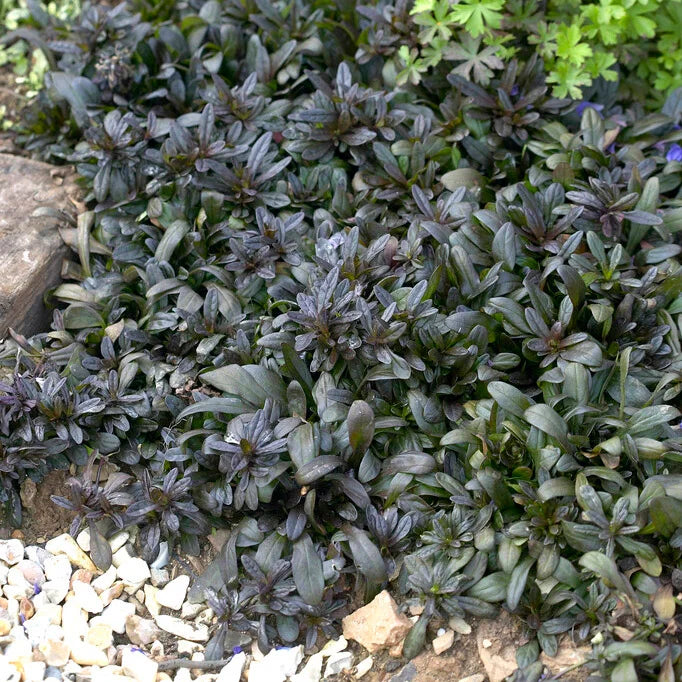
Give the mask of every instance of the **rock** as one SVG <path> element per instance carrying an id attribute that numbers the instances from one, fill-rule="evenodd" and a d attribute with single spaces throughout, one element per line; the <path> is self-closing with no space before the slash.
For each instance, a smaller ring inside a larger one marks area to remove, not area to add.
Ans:
<path id="1" fill-rule="evenodd" d="M 186 619 L 192 619 L 198 616 L 205 608 L 205 603 L 196 603 L 186 602 L 182 604 L 181 611 L 181 618 Z"/>
<path id="2" fill-rule="evenodd" d="M 157 569 L 151 566 L 150 570 L 151 574 L 151 582 L 154 587 L 160 588 L 166 585 L 169 581 L 169 573 L 167 569 Z"/>
<path id="3" fill-rule="evenodd" d="M 303 645 L 291 648 L 272 649 L 262 660 L 254 660 L 250 665 L 248 678 L 250 682 L 284 682 L 285 679 L 295 674 L 297 668 L 303 657 Z"/>
<path id="4" fill-rule="evenodd" d="M 156 594 L 156 599 L 159 604 L 173 610 L 179 610 L 185 599 L 190 580 L 189 576 L 185 575 L 181 575 L 171 581 Z"/>
<path id="5" fill-rule="evenodd" d="M 208 640 L 208 628 L 204 625 L 195 626 L 180 619 L 169 615 L 159 615 L 156 619 L 157 625 L 163 630 L 186 640 L 204 642 Z"/>
<path id="6" fill-rule="evenodd" d="M 75 582 L 73 585 L 74 595 L 81 608 L 90 613 L 101 613 L 104 607 L 104 605 L 100 597 L 96 592 L 92 585 L 82 582 Z"/>
<path id="7" fill-rule="evenodd" d="M 4 274 L 0 281 L 0 336 L 4 336 L 9 326 L 26 335 L 46 330 L 50 318 L 44 306 L 42 298 L 43 292 L 59 282 L 62 261 L 69 251 L 58 232 L 55 217 L 33 217 L 35 209 L 46 208 L 74 213 L 70 196 L 78 194 L 72 181 L 57 185 L 50 165 L 18 156 L 0 153 L 0 270 Z"/>
<path id="8" fill-rule="evenodd" d="M 153 620 L 142 618 L 136 615 L 132 615 L 127 618 L 125 632 L 131 642 L 136 645 L 141 646 L 145 646 L 151 643 L 159 637 L 160 633 L 160 629 Z"/>
<path id="9" fill-rule="evenodd" d="M 345 651 L 343 652 L 338 652 L 331 655 L 328 659 L 324 674 L 324 679 L 340 673 L 345 670 L 349 670 L 353 667 L 354 655 L 350 652 Z"/>
<path id="10" fill-rule="evenodd" d="M 152 568 L 159 569 L 163 569 L 168 563 L 170 557 L 169 546 L 167 541 L 163 541 L 159 543 L 159 551 L 157 556 L 151 565 Z"/>
<path id="11" fill-rule="evenodd" d="M 174 679 L 174 682 L 192 682 L 191 674 L 189 669 L 181 669 L 176 672 Z"/>
<path id="12" fill-rule="evenodd" d="M 85 666 L 95 665 L 101 667 L 108 665 L 109 661 L 106 653 L 97 647 L 84 641 L 75 639 L 71 641 L 71 659 L 80 665 Z"/>
<path id="13" fill-rule="evenodd" d="M 371 670 L 374 661 L 372 656 L 368 656 L 356 665 L 355 678 L 360 679 Z"/>
<path id="14" fill-rule="evenodd" d="M 335 640 L 331 640 L 326 643 L 323 647 L 320 652 L 325 656 L 329 656 L 335 653 L 343 651 L 347 648 L 348 644 L 347 639 L 343 636 Z"/>
<path id="15" fill-rule="evenodd" d="M 37 545 L 30 545 L 25 547 L 25 554 L 26 558 L 37 563 L 44 570 L 45 561 L 50 555 L 44 548 Z"/>
<path id="16" fill-rule="evenodd" d="M 10 621 L 5 618 L 0 618 L 0 636 L 5 637 L 10 631 L 12 626 Z"/>
<path id="17" fill-rule="evenodd" d="M 21 672 L 14 664 L 2 657 L 0 657 L 0 678 L 5 682 L 20 682 L 21 678 Z"/>
<path id="18" fill-rule="evenodd" d="M 115 582 L 117 574 L 116 567 L 112 565 L 107 571 L 97 578 L 91 583 L 96 592 L 99 594 L 111 587 Z"/>
<path id="19" fill-rule="evenodd" d="M 0 540 L 0 560 L 11 566 L 18 563 L 24 556 L 24 545 L 19 539 L 9 539 L 7 540 Z M 0 202 L 0 240 L 2 236 L 3 224 L 3 220 L 1 212 L 2 206 Z M 6 327 L 2 331 L 2 317 L 0 317 L 0 335 L 4 334 Z M 3 196 L 2 193 L 7 190 L 0 183 L 0 198 Z M 0 278 L 0 302 L 2 301 L 2 280 Z M 0 304 L 0 316 L 3 315 L 2 305 Z M 0 252 L 0 263 L 3 256 Z M 0 165 L 0 173 L 2 173 L 2 168 Z M 5 155 L 0 154 L 0 157 L 4 157 Z"/>
<path id="20" fill-rule="evenodd" d="M 87 584 L 91 584 L 93 577 L 93 573 L 84 569 L 78 569 L 73 572 L 71 578 L 70 583 L 73 587 L 73 583 L 78 582 L 86 583 Z"/>
<path id="21" fill-rule="evenodd" d="M 497 619 L 481 621 L 476 633 L 476 639 L 479 656 L 490 682 L 501 682 L 518 668 L 515 655 L 518 647 L 524 643 L 521 630 L 520 622 L 505 611 L 501 611 Z"/>
<path id="22" fill-rule="evenodd" d="M 160 613 L 161 608 L 156 598 L 159 590 L 151 585 L 147 584 L 144 587 L 144 602 L 147 609 L 152 617 L 156 618 Z"/>
<path id="23" fill-rule="evenodd" d="M 179 639 L 177 642 L 177 648 L 178 654 L 191 656 L 195 652 L 204 650 L 204 646 L 198 642 L 192 642 L 187 640 Z"/>
<path id="24" fill-rule="evenodd" d="M 457 633 L 464 635 L 468 635 L 472 632 L 472 628 L 464 619 L 452 616 L 449 620 L 448 623 L 450 627 Z"/>
<path id="25" fill-rule="evenodd" d="M 481 673 L 478 673 L 471 675 L 464 678 L 460 678 L 457 682 L 485 682 L 485 675 Z"/>
<path id="26" fill-rule="evenodd" d="M 319 682 L 321 677 L 323 662 L 323 656 L 322 651 L 310 657 L 303 669 L 298 673 L 290 677 L 290 682 Z"/>
<path id="27" fill-rule="evenodd" d="M 69 590 L 69 585 L 68 581 L 56 580 L 49 580 L 42 586 L 42 592 L 52 604 L 59 604 L 64 601 Z"/>
<path id="28" fill-rule="evenodd" d="M 85 552 L 90 552 L 91 548 L 90 539 L 90 532 L 88 528 L 84 528 L 76 537 L 76 542 L 81 549 Z"/>
<path id="29" fill-rule="evenodd" d="M 113 554 L 119 551 L 128 541 L 130 537 L 130 533 L 126 531 L 119 531 L 112 536 L 109 540 L 110 546 Z"/>
<path id="30" fill-rule="evenodd" d="M 57 668 L 53 666 L 47 666 L 45 673 L 45 679 L 55 679 L 61 682 L 62 678 L 61 671 Z"/>
<path id="31" fill-rule="evenodd" d="M 551 674 L 555 676 L 563 673 L 572 666 L 580 664 L 588 658 L 591 652 L 591 647 L 587 646 L 577 646 L 571 641 L 570 637 L 565 637 L 560 640 L 556 657 L 549 657 L 543 651 L 540 655 L 540 660 L 549 670 Z"/>
<path id="32" fill-rule="evenodd" d="M 31 619 L 35 613 L 35 609 L 31 601 L 25 598 L 21 600 L 20 605 L 19 614 L 20 612 L 20 618 L 23 618 L 24 621 Z"/>
<path id="33" fill-rule="evenodd" d="M 71 563 L 76 566 L 97 573 L 97 568 L 91 560 L 77 544 L 69 534 L 65 533 L 49 541 L 45 544 L 45 549 L 55 555 L 63 555 L 67 556 Z"/>
<path id="34" fill-rule="evenodd" d="M 384 590 L 368 604 L 343 619 L 343 634 L 345 638 L 355 640 L 371 653 L 395 646 L 401 642 L 412 627 L 411 621 L 403 614 L 399 613 L 397 605 L 388 592 Z"/>
<path id="35" fill-rule="evenodd" d="M 131 559 L 135 557 L 131 550 L 130 546 L 126 544 L 113 554 L 112 559 L 112 563 L 117 569 L 125 563 Z"/>
<path id="36" fill-rule="evenodd" d="M 141 651 L 127 648 L 123 650 L 122 661 L 121 663 L 124 674 L 128 675 L 138 682 L 155 682 L 158 669 L 158 663 L 152 660 Z"/>
<path id="37" fill-rule="evenodd" d="M 102 622 L 92 625 L 91 625 L 85 638 L 88 643 L 102 650 L 108 649 L 113 643 L 113 629 L 109 624 Z"/>
<path id="38" fill-rule="evenodd" d="M 134 587 L 138 589 L 145 581 L 151 577 L 150 569 L 146 562 L 141 558 L 133 557 L 123 563 L 117 568 L 117 572 L 119 579 L 123 581 L 124 585 Z"/>
<path id="39" fill-rule="evenodd" d="M 23 677 L 24 682 L 42 682 L 46 668 L 46 663 L 41 661 L 33 661 L 24 666 Z"/>
<path id="40" fill-rule="evenodd" d="M 100 593 L 100 598 L 102 602 L 105 607 L 109 605 L 113 601 L 119 598 L 123 594 L 124 588 L 124 584 L 121 582 L 117 582 L 109 588 Z"/>
<path id="41" fill-rule="evenodd" d="M 70 657 L 71 648 L 68 642 L 59 640 L 47 639 L 44 643 L 39 646 L 39 650 L 44 656 L 48 666 L 62 667 L 67 663 Z"/>
<path id="42" fill-rule="evenodd" d="M 16 568 L 21 572 L 25 580 L 32 585 L 38 585 L 40 588 L 45 583 L 46 578 L 43 570 L 37 562 L 27 559 L 23 559 L 16 564 Z"/>
<path id="43" fill-rule="evenodd" d="M 8 572 L 10 567 L 2 563 L 0 563 L 0 585 L 4 585 L 7 581 Z"/>
<path id="44" fill-rule="evenodd" d="M 81 637 L 85 637 L 88 631 L 88 625 L 85 613 L 81 608 L 79 603 L 75 597 L 69 597 L 65 602 L 62 608 L 62 626 L 69 635 L 69 639 Z"/>
<path id="45" fill-rule="evenodd" d="M 440 655 L 449 649 L 453 645 L 454 641 L 454 636 L 455 634 L 453 630 L 447 630 L 441 635 L 432 640 L 432 644 L 435 655 Z"/>
<path id="46" fill-rule="evenodd" d="M 62 607 L 56 604 L 48 603 L 36 609 L 35 617 L 39 618 L 43 617 L 51 623 L 57 625 L 61 624 L 62 612 Z"/>
<path id="47" fill-rule="evenodd" d="M 72 571 L 70 560 L 65 554 L 61 554 L 57 555 L 52 555 L 46 558 L 44 562 L 44 572 L 48 581 L 66 582 L 68 586 L 71 577 Z"/>
<path id="48" fill-rule="evenodd" d="M 229 663 L 221 669 L 216 682 L 240 682 L 242 672 L 246 663 L 246 654 L 243 652 L 239 652 L 233 656 Z"/>
<path id="49" fill-rule="evenodd" d="M 135 608 L 134 604 L 118 599 L 114 599 L 102 612 L 101 617 L 102 621 L 110 625 L 114 632 L 121 634 L 125 632 L 127 618 L 135 613 Z"/>

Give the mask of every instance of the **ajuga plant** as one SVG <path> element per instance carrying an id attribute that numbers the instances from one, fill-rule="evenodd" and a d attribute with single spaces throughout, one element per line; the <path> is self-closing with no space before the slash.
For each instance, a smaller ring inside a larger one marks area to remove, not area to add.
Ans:
<path id="1" fill-rule="evenodd" d="M 74 530 L 89 525 L 102 567 L 110 561 L 104 539 L 121 527 L 136 528 L 141 553 L 151 562 L 166 545 L 181 559 L 215 528 L 228 529 L 228 540 L 191 592 L 210 601 L 219 620 L 207 651 L 214 658 L 255 637 L 261 649 L 298 640 L 316 649 L 354 605 L 388 587 L 403 605 L 422 609 L 403 651 L 414 656 L 432 631 L 451 618 L 489 617 L 506 608 L 522 621 L 527 644 L 519 650 L 517 680 L 537 680 L 542 674 L 541 651 L 552 656 L 567 637 L 593 648 L 582 669 L 592 680 L 674 680 L 682 675 L 677 594 L 682 566 L 682 340 L 682 132 L 682 94 L 675 92 L 652 114 L 628 95 L 634 66 L 617 89 L 601 83 L 588 102 L 554 97 L 543 54 L 520 51 L 504 61 L 503 3 L 453 3 L 448 10 L 466 30 L 491 29 L 470 40 L 402 2 L 203 2 L 86 4 L 78 20 L 65 23 L 33 7 L 32 27 L 53 62 L 40 95 L 25 113 L 19 142 L 34 156 L 77 164 L 88 211 L 61 226 L 74 255 L 64 266 L 65 281 L 47 295 L 55 311 L 50 330 L 27 339 L 14 332 L 0 352 L 0 495 L 16 522 L 20 513 L 18 487 L 23 479 L 71 465 L 78 473 L 56 502 L 74 513 Z M 418 77 L 400 75 L 395 63 L 426 39 L 453 52 Z M 504 7 L 542 28 L 533 4 Z"/>

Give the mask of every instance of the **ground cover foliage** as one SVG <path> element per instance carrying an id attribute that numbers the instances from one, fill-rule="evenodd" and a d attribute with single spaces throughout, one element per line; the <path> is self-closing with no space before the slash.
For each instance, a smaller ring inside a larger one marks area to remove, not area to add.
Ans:
<path id="1" fill-rule="evenodd" d="M 595 680 L 675 680 L 682 674 L 675 595 L 681 586 L 682 488 L 679 394 L 682 389 L 680 232 L 682 227 L 681 93 L 673 92 L 658 111 L 647 113 L 627 80 L 597 79 L 582 102 L 553 98 L 544 61 L 520 40 L 511 59 L 467 57 L 464 70 L 442 58 L 412 78 L 397 77 L 409 64 L 399 54 L 422 47 L 424 18 L 407 2 L 158 2 L 140 0 L 111 7 L 85 5 L 79 18 L 66 24 L 29 2 L 33 18 L 19 36 L 47 52 L 51 67 L 40 95 L 24 116 L 23 146 L 40 158 L 76 162 L 90 209 L 62 231 L 76 256 L 50 298 L 56 307 L 51 331 L 28 339 L 15 334 L 3 347 L 0 392 L 0 479 L 7 508 L 19 520 L 18 483 L 70 463 L 88 466 L 58 503 L 77 512 L 72 531 L 89 524 L 100 565 L 111 561 L 104 536 L 125 525 L 139 525 L 142 552 L 151 561 L 162 543 L 193 553 L 211 528 L 228 527 L 231 538 L 196 589 L 207 592 L 221 621 L 206 655 L 222 658 L 239 631 L 257 637 L 262 649 L 300 639 L 310 648 L 334 631 L 355 593 L 366 599 L 384 587 L 425 609 L 404 646 L 408 657 L 419 652 L 430 620 L 493 615 L 503 607 L 522 617 L 532 640 L 518 652 L 517 681 L 540 679 L 539 650 L 554 654 L 563 635 L 594 647 L 584 672 Z M 451 50 L 478 49 L 477 36 L 449 35 Z M 98 473 L 107 461 L 121 469 L 103 481 Z"/>

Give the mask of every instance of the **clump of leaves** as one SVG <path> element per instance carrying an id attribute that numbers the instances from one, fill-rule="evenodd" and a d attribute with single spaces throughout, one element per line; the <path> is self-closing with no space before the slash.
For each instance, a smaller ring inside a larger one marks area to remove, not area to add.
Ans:
<path id="1" fill-rule="evenodd" d="M 431 625 L 509 610 L 522 620 L 530 643 L 519 652 L 520 679 L 539 679 L 541 650 L 552 656 L 567 633 L 594 648 L 586 667 L 596 678 L 673 679 L 682 664 L 675 632 L 682 529 L 680 394 L 682 358 L 682 231 L 679 92 L 653 115 L 607 88 L 595 89 L 592 104 L 555 99 L 542 60 L 504 38 L 509 13 L 541 28 L 533 6 L 441 2 L 437 22 L 401 0 L 360 7 L 296 0 L 292 3 L 140 3 L 85 7 L 78 22 L 57 22 L 35 14 L 55 64 L 26 121 L 23 142 L 36 155 L 76 162 L 91 210 L 61 230 L 75 257 L 63 268 L 67 279 L 49 294 L 55 310 L 51 331 L 28 339 L 14 333 L 0 351 L 0 496 L 17 517 L 20 481 L 69 464 L 80 468 L 69 495 L 55 500 L 90 527 L 100 565 L 108 564 L 105 538 L 120 527 L 136 528 L 140 551 L 152 561 L 166 543 L 171 551 L 196 552 L 209 529 L 225 528 L 228 541 L 192 589 L 192 598 L 208 597 L 218 620 L 206 655 L 223 659 L 226 650 L 257 637 L 260 649 L 301 640 L 310 650 L 335 632 L 356 591 L 366 600 L 386 586 L 423 611 L 403 650 L 416 656 Z M 424 59 L 428 38 L 433 64 L 396 68 L 396 59 Z M 449 66 L 434 56 L 455 40 Z M 463 29 L 478 35 L 456 43 Z"/>

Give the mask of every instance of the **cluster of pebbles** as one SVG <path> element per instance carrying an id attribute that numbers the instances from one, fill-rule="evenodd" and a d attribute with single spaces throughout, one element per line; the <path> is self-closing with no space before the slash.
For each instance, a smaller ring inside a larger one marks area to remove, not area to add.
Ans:
<path id="1" fill-rule="evenodd" d="M 345 671 L 357 678 L 365 675 L 374 663 L 369 656 L 356 663 L 345 638 L 328 642 L 321 651 L 304 660 L 303 647 L 277 648 L 263 656 L 255 643 L 235 648 L 224 668 L 209 670 L 203 665 L 204 649 L 216 620 L 212 609 L 204 603 L 192 603 L 187 600 L 190 578 L 186 574 L 171 578 L 167 565 L 167 552 L 151 565 L 135 555 L 129 532 L 120 532 L 110 539 L 114 564 L 105 572 L 99 571 L 89 555 L 90 544 L 88 531 L 82 531 L 76 539 L 64 533 L 43 545 L 26 545 L 19 539 L 0 540 L 0 677 L 3 682 L 38 682 L 51 679 L 84 682 L 247 682 L 317 682 Z"/>

